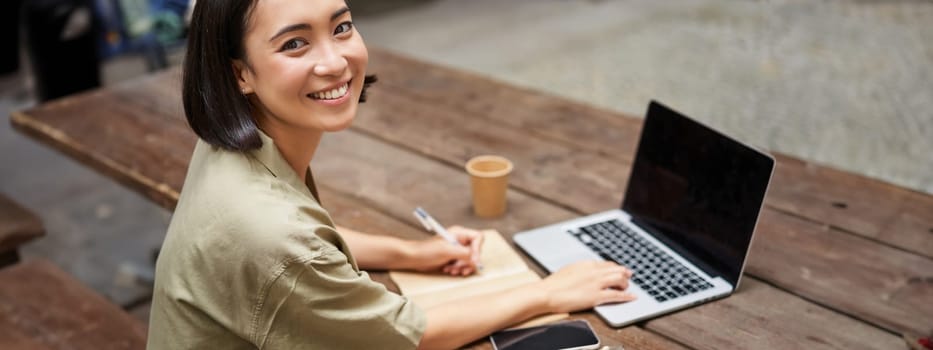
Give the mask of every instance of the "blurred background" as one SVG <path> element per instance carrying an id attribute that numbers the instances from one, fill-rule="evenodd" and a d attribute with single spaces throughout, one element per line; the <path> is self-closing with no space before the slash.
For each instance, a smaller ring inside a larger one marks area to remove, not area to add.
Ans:
<path id="1" fill-rule="evenodd" d="M 753 145 L 933 194 L 933 27 L 933 1 L 809 0 L 738 1 L 676 0 L 658 1 L 566 0 L 352 0 L 354 21 L 369 45 L 390 49 L 416 58 L 481 74 L 495 79 L 640 117 L 651 99 L 656 99 Z M 10 112 L 81 90 L 116 83 L 178 64 L 184 54 L 186 0 L 3 0 L 0 10 L 0 114 L 8 117 Z M 7 120 L 0 124 L 0 191 L 40 215 L 48 235 L 22 249 L 22 255 L 46 257 L 104 295 L 147 320 L 149 287 L 144 281 L 151 272 L 151 252 L 160 245 L 171 214 L 86 167 L 12 131 Z"/>

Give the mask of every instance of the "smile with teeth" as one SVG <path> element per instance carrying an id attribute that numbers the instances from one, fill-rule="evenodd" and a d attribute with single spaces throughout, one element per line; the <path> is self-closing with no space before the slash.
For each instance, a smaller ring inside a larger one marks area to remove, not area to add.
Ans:
<path id="1" fill-rule="evenodd" d="M 344 96 L 348 91 L 348 83 L 344 83 L 344 84 L 338 87 L 328 91 L 325 91 L 308 94 L 308 96 L 314 99 L 323 100 L 331 100 L 340 98 Z"/>

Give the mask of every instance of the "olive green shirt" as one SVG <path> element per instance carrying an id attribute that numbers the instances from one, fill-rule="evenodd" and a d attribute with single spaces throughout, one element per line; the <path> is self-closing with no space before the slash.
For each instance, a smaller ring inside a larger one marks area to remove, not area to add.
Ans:
<path id="1" fill-rule="evenodd" d="M 225 151 L 199 140 L 191 160 L 182 192 L 156 265 L 156 277 L 152 302 L 147 349 L 409 349 L 417 347 L 427 322 L 423 312 L 406 298 L 390 292 L 359 269 L 328 214 L 321 206 L 309 170 L 306 183 L 302 182 L 278 151 L 269 137 L 262 134 L 263 148 L 245 153 Z"/>

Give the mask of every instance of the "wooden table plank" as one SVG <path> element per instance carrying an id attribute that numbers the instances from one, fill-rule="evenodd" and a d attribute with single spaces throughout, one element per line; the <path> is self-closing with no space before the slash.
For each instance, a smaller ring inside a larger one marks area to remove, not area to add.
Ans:
<path id="1" fill-rule="evenodd" d="M 474 227 L 488 227 L 497 229 L 508 236 L 520 230 L 578 214 L 514 191 L 509 192 L 510 215 L 492 220 L 475 218 L 469 211 L 469 188 L 468 177 L 463 171 L 428 160 L 420 156 L 371 138 L 350 132 L 325 136 L 312 165 L 319 182 L 337 191 L 349 194 L 394 217 L 408 217 L 412 208 L 420 204 L 432 210 L 441 222 L 465 222 Z M 696 315 L 693 309 L 680 312 L 679 316 L 690 320 L 705 333 L 712 333 L 731 339 L 732 348 L 761 348 L 759 336 L 765 335 L 774 339 L 783 339 L 784 343 L 801 345 L 805 348 L 827 348 L 824 340 L 831 344 L 863 344 L 868 348 L 890 348 L 876 344 L 890 344 L 901 342 L 898 337 L 867 324 L 803 300 L 764 283 L 758 283 L 757 288 L 767 290 L 761 293 L 746 293 L 742 291 L 730 297 L 712 303 L 724 305 L 713 309 L 712 315 Z M 718 325 L 704 322 L 707 317 L 727 320 L 734 316 L 731 311 L 738 308 L 762 318 L 761 329 L 755 334 L 734 333 Z M 701 340 L 690 340 L 688 334 L 676 330 L 677 326 L 667 326 L 666 316 L 652 322 L 658 331 L 692 347 L 705 347 Z M 841 330 L 828 334 L 825 330 L 827 320 L 832 321 L 832 328 Z M 778 308 L 766 298 L 775 298 L 785 304 Z M 790 321 L 783 315 L 799 315 L 791 321 L 794 325 L 784 325 Z M 860 337 L 867 335 L 878 339 L 867 342 Z M 754 285 L 756 278 L 745 278 Z M 795 303 L 784 302 L 789 300 L 800 300 Z"/>
<path id="2" fill-rule="evenodd" d="M 819 166 L 779 154 L 774 185 L 768 204 L 776 208 L 824 223 L 928 257 L 933 257 L 933 213 L 933 202 L 929 196 L 876 180 L 826 167 Z"/>
<path id="3" fill-rule="evenodd" d="M 647 328 L 668 335 L 679 341 L 688 341 L 699 349 L 903 349 L 903 340 L 881 330 L 782 292 L 756 280 L 747 278 L 742 281 L 740 292 L 723 301 L 705 304 L 686 312 L 682 312 L 648 322 Z M 724 331 L 711 332 L 710 328 Z"/>
<path id="4" fill-rule="evenodd" d="M 172 88 L 179 85 L 180 70 L 171 70 L 140 80 L 129 81 L 115 86 L 69 96 L 23 112 L 12 112 L 11 123 L 16 129 L 86 164 L 170 210 L 174 207 L 196 139 L 186 123 L 180 106 L 180 89 Z"/>
<path id="5" fill-rule="evenodd" d="M 6 254 L 14 251 L 21 245 L 38 238 L 44 236 L 45 232 L 43 225 L 37 216 L 30 211 L 0 193 L 0 258 Z"/>
<path id="6" fill-rule="evenodd" d="M 520 128 L 505 124 L 491 127 L 489 121 L 461 111 L 422 103 L 419 99 L 398 89 L 374 86 L 370 98 L 370 105 L 359 108 L 359 116 L 351 127 L 383 140 L 444 160 L 454 166 L 461 166 L 473 156 L 484 154 L 498 154 L 510 159 L 517 170 L 510 175 L 510 182 L 519 185 L 529 193 L 537 193 L 550 197 L 558 196 L 568 191 L 569 186 L 573 187 L 573 192 L 592 201 L 568 203 L 581 212 L 590 213 L 606 210 L 620 205 L 631 162 L 612 160 L 608 161 L 601 155 L 537 137 Z"/>
<path id="7" fill-rule="evenodd" d="M 399 88 L 375 87 L 370 99 L 378 108 L 361 108 L 360 116 L 353 127 L 375 137 L 444 161 L 452 166 L 457 167 L 471 157 L 483 153 L 501 154 L 512 160 L 516 167 L 510 180 L 513 186 L 580 213 L 590 213 L 618 207 L 631 163 L 602 156 L 570 144 L 553 143 L 509 125 L 488 126 L 489 121 L 461 111 L 441 108 L 436 105 L 425 105 Z M 925 271 L 933 271 L 933 260 L 895 249 L 809 221 L 804 221 L 769 207 L 762 212 L 768 220 L 763 220 L 750 256 L 749 267 L 752 274 L 835 309 L 842 310 L 896 332 L 925 332 L 927 325 L 933 324 L 933 304 L 900 297 L 889 299 L 888 295 L 913 295 L 933 301 L 933 295 L 921 284 L 909 284 L 910 279 L 926 278 Z M 784 239 L 788 233 L 811 233 L 809 241 Z M 791 183 L 774 181 L 768 196 L 784 191 L 782 187 Z M 806 270 L 818 283 L 808 278 L 785 278 L 799 275 Z M 782 254 L 761 254 L 762 250 L 770 252 L 780 246 Z M 830 251 L 812 247 L 846 247 Z M 853 268 L 839 269 L 839 263 L 850 264 Z M 795 273 L 786 275 L 789 269 Z"/>
<path id="8" fill-rule="evenodd" d="M 25 262 L 0 270 L 0 342 L 1 349 L 145 349 L 146 331 L 143 325 L 122 310 L 48 262 L 35 260 Z"/>
<path id="9" fill-rule="evenodd" d="M 933 196 L 923 193 L 909 192 L 895 218 L 889 221 L 887 225 L 883 226 L 876 238 L 882 241 L 899 241 L 897 247 L 913 247 L 912 251 L 926 252 L 927 257 L 933 255 L 933 226 L 929 225 L 933 222 L 933 203 Z M 928 235 L 904 235 L 903 232 L 924 232 Z"/>
<path id="10" fill-rule="evenodd" d="M 637 119 L 597 108 L 585 106 L 563 98 L 505 84 L 475 74 L 430 64 L 380 50 L 370 51 L 370 71 L 380 76 L 380 85 L 387 89 L 404 91 L 418 98 L 422 104 L 435 104 L 447 109 L 461 111 L 470 117 L 499 125 L 508 125 L 545 138 L 618 159 L 629 164 L 636 148 L 641 122 Z M 933 202 L 916 202 L 908 190 L 861 176 L 832 169 L 778 154 L 778 162 L 775 177 L 776 189 L 770 193 L 767 204 L 795 215 L 822 222 L 933 258 L 933 217 L 903 214 L 904 208 L 916 208 L 917 212 L 933 213 Z"/>
<path id="11" fill-rule="evenodd" d="M 630 162 L 639 138 L 642 122 L 636 118 L 621 116 L 617 113 L 583 104 L 561 97 L 502 83 L 480 75 L 451 68 L 436 65 L 395 54 L 385 50 L 370 49 L 370 65 L 367 71 L 380 77 L 379 85 L 389 88 L 405 90 L 421 98 L 423 103 L 439 104 L 447 109 L 460 110 L 498 125 L 509 125 L 558 142 L 577 145 L 582 148 L 612 156 Z"/>
<path id="12" fill-rule="evenodd" d="M 933 277 L 933 260 L 911 254 L 824 226 L 778 211 L 764 211 L 746 269 L 746 273 L 761 278 L 813 301 L 898 333 L 927 334 L 933 325 L 933 283 L 916 283 Z"/>

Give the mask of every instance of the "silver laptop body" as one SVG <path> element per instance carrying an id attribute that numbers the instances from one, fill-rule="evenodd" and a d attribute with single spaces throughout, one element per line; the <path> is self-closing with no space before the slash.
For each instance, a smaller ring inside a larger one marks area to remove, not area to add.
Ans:
<path id="1" fill-rule="evenodd" d="M 774 158 L 652 101 L 649 106 L 622 208 L 595 214 L 518 233 L 514 237 L 515 243 L 550 273 L 572 263 L 585 260 L 613 260 L 634 270 L 629 289 L 639 298 L 631 302 L 598 306 L 594 309 L 610 326 L 619 327 L 730 295 L 738 286 L 774 166 Z"/>

